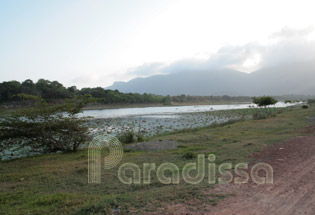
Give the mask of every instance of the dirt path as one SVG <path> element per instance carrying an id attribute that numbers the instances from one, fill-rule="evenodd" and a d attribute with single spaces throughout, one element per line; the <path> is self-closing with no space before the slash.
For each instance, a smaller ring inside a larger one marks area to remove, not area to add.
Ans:
<path id="1" fill-rule="evenodd" d="M 308 137 L 296 137 L 285 142 L 269 148 L 254 156 L 262 161 L 270 164 L 274 170 L 274 185 L 266 185 L 260 186 L 252 184 L 237 186 L 233 185 L 217 187 L 217 191 L 235 193 L 236 197 L 227 199 L 219 204 L 218 207 L 210 209 L 209 214 L 216 215 L 261 215 L 265 214 L 288 215 L 315 215 L 315 136 Z"/>
<path id="2" fill-rule="evenodd" d="M 241 185 L 230 184 L 228 185 L 219 185 L 210 193 L 215 193 L 234 194 L 235 196 L 227 198 L 219 202 L 217 206 L 207 206 L 207 210 L 202 212 L 195 210 L 185 210 L 182 204 L 180 207 L 173 205 L 169 209 L 175 212 L 169 214 L 199 214 L 222 215 L 315 215 L 315 136 L 297 137 L 268 148 L 261 152 L 253 155 L 253 157 L 272 166 L 274 170 L 274 185 L 257 185 L 252 183 Z"/>

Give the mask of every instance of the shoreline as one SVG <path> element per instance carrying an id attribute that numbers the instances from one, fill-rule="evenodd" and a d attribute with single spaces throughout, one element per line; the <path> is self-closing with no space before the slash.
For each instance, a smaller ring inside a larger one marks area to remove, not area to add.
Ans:
<path id="1" fill-rule="evenodd" d="M 204 103 L 173 103 L 170 105 L 164 105 L 160 103 L 158 104 L 150 103 L 152 104 L 129 104 L 101 105 L 91 105 L 83 107 L 82 110 L 94 110 L 113 109 L 133 108 L 158 107 L 172 107 L 189 106 L 216 105 L 224 105 L 243 104 L 252 104 L 252 102 L 248 101 L 250 102 L 218 102 L 210 103 L 212 102 Z"/>

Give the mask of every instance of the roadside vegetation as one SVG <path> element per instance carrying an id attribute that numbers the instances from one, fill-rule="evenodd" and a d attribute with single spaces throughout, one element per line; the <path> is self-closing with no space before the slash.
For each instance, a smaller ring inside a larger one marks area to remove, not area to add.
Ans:
<path id="1" fill-rule="evenodd" d="M 126 185 L 121 183 L 117 176 L 118 167 L 102 172 L 102 184 L 87 184 L 88 164 L 88 151 L 84 149 L 75 153 L 53 154 L 36 156 L 8 161 L 1 161 L 0 166 L 0 214 L 111 214 L 115 213 L 128 214 L 146 214 L 158 210 L 162 212 L 167 204 L 181 204 L 190 205 L 202 212 L 207 204 L 214 206 L 226 195 L 211 193 L 212 185 L 207 184 L 207 175 L 202 183 L 195 185 L 189 185 L 181 181 L 179 185 L 164 185 L 159 182 L 152 171 L 151 185 Z M 179 143 L 179 147 L 172 150 L 146 152 L 140 151 L 125 151 L 121 164 L 127 162 L 136 163 L 142 169 L 143 163 L 156 163 L 157 166 L 165 162 L 175 163 L 180 169 L 188 162 L 195 162 L 197 154 L 216 154 L 215 164 L 220 164 L 224 162 L 238 163 L 252 161 L 249 154 L 262 150 L 266 145 L 275 144 L 298 135 L 310 135 L 300 128 L 313 124 L 315 117 L 315 107 L 311 106 L 307 109 L 303 109 L 299 106 L 282 109 L 282 113 L 274 113 L 265 119 L 255 120 L 242 120 L 210 127 L 183 130 L 168 134 L 151 137 L 152 141 L 172 140 Z"/>

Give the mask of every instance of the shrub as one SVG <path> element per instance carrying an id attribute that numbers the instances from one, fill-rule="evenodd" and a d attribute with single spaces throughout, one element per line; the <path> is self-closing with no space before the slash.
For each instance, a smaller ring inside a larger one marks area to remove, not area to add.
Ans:
<path id="1" fill-rule="evenodd" d="M 266 112 L 258 111 L 254 113 L 253 112 L 252 118 L 255 120 L 265 119 L 268 118 L 269 114 Z"/>
<path id="2" fill-rule="evenodd" d="M 119 141 L 126 144 L 138 142 L 142 142 L 144 141 L 144 137 L 143 135 L 139 133 L 136 136 L 135 132 L 132 131 L 134 130 L 130 130 L 120 134 L 117 138 L 119 139 Z"/>
<path id="3" fill-rule="evenodd" d="M 283 113 L 285 109 L 283 108 L 268 108 L 266 109 L 256 109 L 254 113 L 252 115 L 252 119 L 256 120 L 265 119 L 270 117 L 274 117 L 278 114 Z"/>
<path id="4" fill-rule="evenodd" d="M 308 109 L 309 108 L 308 105 L 304 105 L 303 104 L 302 109 Z"/>
<path id="5" fill-rule="evenodd" d="M 170 96 L 165 96 L 164 98 L 163 96 L 162 103 L 165 105 L 171 105 L 172 100 Z"/>
<path id="6" fill-rule="evenodd" d="M 80 144 L 81 144 L 88 140 L 88 128 L 82 125 L 86 122 L 86 118 L 79 118 L 75 115 L 79 113 L 85 102 L 81 99 L 77 99 L 60 105 L 49 105 L 43 101 L 38 102 L 35 107 L 21 110 L 16 110 L 9 115 L 4 117 L 0 122 L 0 149 L 5 149 L 13 145 L 19 148 L 30 147 L 35 151 L 40 148 L 43 152 L 66 151 L 76 151 Z"/>
<path id="7" fill-rule="evenodd" d="M 137 138 L 137 142 L 143 142 L 144 140 L 144 139 L 143 135 L 139 134 L 138 134 Z"/>
<path id="8" fill-rule="evenodd" d="M 77 214 L 80 215 L 95 215 L 93 214 L 98 215 L 96 214 L 106 215 L 107 213 L 105 207 L 101 205 L 89 205 L 87 206 L 86 206 L 80 209 Z"/>
<path id="9" fill-rule="evenodd" d="M 309 103 L 307 104 L 311 106 L 315 104 L 315 99 L 310 99 L 307 101 Z"/>
<path id="10" fill-rule="evenodd" d="M 196 153 L 189 151 L 190 152 L 185 152 L 187 153 L 183 154 L 182 158 L 188 160 L 193 159 L 197 157 Z"/>
<path id="11" fill-rule="evenodd" d="M 264 96 L 260 97 L 254 97 L 253 99 L 253 103 L 258 105 L 260 107 L 266 107 L 270 105 L 273 105 L 277 103 L 277 100 L 270 96 Z"/>
<path id="12" fill-rule="evenodd" d="M 119 141 L 126 144 L 130 143 L 134 143 L 135 141 L 135 135 L 133 131 L 129 131 L 125 132 L 118 136 Z"/>

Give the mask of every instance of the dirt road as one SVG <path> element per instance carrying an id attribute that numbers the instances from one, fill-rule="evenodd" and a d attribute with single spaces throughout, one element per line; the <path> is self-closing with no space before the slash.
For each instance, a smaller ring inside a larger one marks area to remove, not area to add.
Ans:
<path id="1" fill-rule="evenodd" d="M 266 149 L 262 152 L 253 156 L 256 158 L 271 165 L 274 170 L 274 185 L 258 185 L 250 184 L 238 186 L 233 185 L 217 187 L 216 190 L 220 192 L 234 193 L 236 196 L 227 199 L 223 201 L 216 208 L 211 208 L 208 214 L 217 215 L 266 215 L 315 215 L 315 136 L 309 136 L 307 137 L 296 137 L 285 142 Z"/>
<path id="2" fill-rule="evenodd" d="M 173 205 L 168 207 L 169 211 L 173 211 L 169 214 L 183 215 L 194 214 L 225 215 L 315 215 L 315 136 L 300 136 L 288 140 L 270 147 L 252 156 L 259 161 L 267 163 L 273 167 L 274 173 L 274 185 L 258 185 L 251 183 L 240 185 L 231 184 L 225 185 L 217 185 L 215 189 L 210 191 L 211 193 L 226 194 L 233 194 L 232 196 L 218 202 L 218 206 L 208 206 L 202 212 L 197 209 L 188 209 L 183 205 Z"/>

